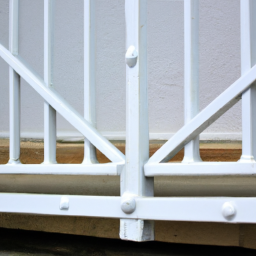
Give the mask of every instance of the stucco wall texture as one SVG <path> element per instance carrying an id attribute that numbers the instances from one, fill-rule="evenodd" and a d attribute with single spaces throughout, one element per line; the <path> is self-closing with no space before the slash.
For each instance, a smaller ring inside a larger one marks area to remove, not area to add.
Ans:
<path id="1" fill-rule="evenodd" d="M 167 139 L 184 125 L 183 97 L 184 91 L 183 85 L 184 75 L 184 42 L 183 1 L 167 0 L 148 0 L 148 71 L 149 127 L 151 139 Z M 97 129 L 111 139 L 122 139 L 125 135 L 125 64 L 124 58 L 126 49 L 125 42 L 125 19 L 124 0 L 96 0 L 96 75 Z M 205 107 L 240 76 L 240 13 L 239 0 L 200 0 L 200 85 L 200 110 Z M 56 8 L 54 20 L 54 68 L 53 82 L 55 89 L 76 109 L 83 115 L 83 0 L 56 0 Z M 20 0 L 19 32 L 19 55 L 43 77 L 43 0 Z M 21 79 L 21 131 L 23 137 L 43 137 L 43 100 L 25 81 Z M 241 101 L 201 134 L 201 139 L 241 139 Z M 8 66 L 0 58 L 0 138 L 8 135 L 9 126 L 8 85 Z M 0 0 L 0 42 L 8 48 L 8 1 Z M 81 136 L 64 118 L 58 115 L 57 120 L 58 137 Z"/>

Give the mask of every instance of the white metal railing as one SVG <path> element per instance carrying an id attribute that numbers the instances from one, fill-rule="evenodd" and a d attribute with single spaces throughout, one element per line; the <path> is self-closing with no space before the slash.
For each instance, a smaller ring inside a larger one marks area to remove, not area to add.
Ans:
<path id="1" fill-rule="evenodd" d="M 199 0 L 184 0 L 185 48 L 185 125 L 149 159 L 149 149 L 147 95 L 147 0 L 125 0 L 126 30 L 126 91 L 127 100 L 126 125 L 126 157 L 95 129 L 95 69 L 94 65 L 95 15 L 95 0 L 84 0 L 84 85 L 85 89 L 84 118 L 54 90 L 52 83 L 52 30 L 53 0 L 44 0 L 44 80 L 28 68 L 18 54 L 18 10 L 19 0 L 10 0 L 10 50 L 0 45 L 0 56 L 10 65 L 10 159 L 8 164 L 0 166 L 0 174 L 77 175 L 120 175 L 121 193 L 120 197 L 98 196 L 46 195 L 30 194 L 0 193 L 0 212 L 12 212 L 42 214 L 120 218 L 120 237 L 127 240 L 144 241 L 154 239 L 154 220 L 193 221 L 243 223 L 256 223 L 256 198 L 214 197 L 154 198 L 154 176 L 191 175 L 256 175 L 255 157 L 256 137 L 255 131 L 256 91 L 254 83 L 256 79 L 256 15 L 256 0 L 241 0 L 241 60 L 242 73 L 240 78 L 235 82 L 202 111 L 198 113 L 198 24 Z M 199 134 L 242 98 L 243 130 L 242 159 L 237 162 L 202 162 L 199 152 Z M 20 76 L 44 98 L 44 135 L 44 165 L 24 165 L 19 162 L 20 148 L 20 82 Z M 84 143 L 85 151 L 83 163 L 79 165 L 69 164 L 56 164 L 56 110 L 86 138 Z M 166 162 L 185 146 L 185 156 L 182 163 L 168 163 Z M 95 146 L 113 162 L 106 164 L 98 164 L 95 152 Z"/>

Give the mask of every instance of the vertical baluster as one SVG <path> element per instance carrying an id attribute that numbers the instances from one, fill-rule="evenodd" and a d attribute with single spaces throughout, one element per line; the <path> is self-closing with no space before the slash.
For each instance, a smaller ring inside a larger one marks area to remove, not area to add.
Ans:
<path id="1" fill-rule="evenodd" d="M 256 23 L 256 18 L 254 17 L 256 13 L 256 6 L 255 1 L 247 0 L 240 0 L 240 8 L 241 40 L 241 75 L 245 74 L 256 62 L 256 58 L 255 54 L 256 48 L 256 39 L 255 35 Z M 256 153 L 256 84 L 254 83 L 248 90 L 243 93 L 242 98 L 242 155 L 239 162 L 248 162 L 255 161 Z"/>
<path id="2" fill-rule="evenodd" d="M 95 100 L 95 0 L 84 0 L 84 116 L 86 120 L 90 122 L 94 126 L 96 126 Z M 96 155 L 96 148 L 90 142 L 86 137 L 84 140 L 84 157 L 83 164 L 90 164 L 98 162 Z"/>
<path id="3" fill-rule="evenodd" d="M 9 91 L 10 121 L 10 155 L 9 164 L 19 164 L 20 162 L 19 157 L 20 159 L 20 76 L 9 66 Z M 9 48 L 10 52 L 14 55 L 18 55 L 18 27 L 19 5 L 19 0 L 10 0 L 9 3 Z"/>
<path id="4" fill-rule="evenodd" d="M 44 0 L 44 81 L 47 87 L 53 87 L 52 78 L 52 62 L 53 58 L 52 54 L 53 46 L 53 18 L 54 0 Z M 56 160 L 56 111 L 46 102 L 44 102 L 44 164 L 50 164 L 57 163 Z"/>
<path id="5" fill-rule="evenodd" d="M 184 0 L 184 52 L 185 56 L 184 77 L 184 110 L 185 124 L 189 122 L 198 113 L 199 109 L 199 0 Z M 199 135 L 197 137 L 185 145 L 184 150 L 184 157 L 183 162 L 196 162 L 201 161 L 199 149 Z"/>
<path id="6" fill-rule="evenodd" d="M 153 192 L 154 182 L 153 178 L 148 178 L 144 176 L 144 165 L 149 157 L 148 111 L 147 94 L 147 0 L 125 0 L 126 29 L 126 45 L 127 49 L 126 56 L 126 109 L 126 169 L 121 176 L 121 192 L 122 198 L 121 207 L 124 212 L 128 214 L 134 211 L 136 207 L 135 196 L 153 196 Z M 154 223 L 151 221 L 128 219 L 120 219 L 120 235 L 121 239 L 140 241 L 154 240 Z"/>

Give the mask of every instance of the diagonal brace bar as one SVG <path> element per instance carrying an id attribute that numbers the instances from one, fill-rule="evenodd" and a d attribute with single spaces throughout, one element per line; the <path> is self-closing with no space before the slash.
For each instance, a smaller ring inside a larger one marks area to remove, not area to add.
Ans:
<path id="1" fill-rule="evenodd" d="M 90 140 L 92 144 L 96 147 L 113 162 L 124 162 L 125 158 L 123 154 L 113 145 L 105 138 L 87 121 L 63 98 L 53 89 L 46 87 L 45 82 L 34 72 L 29 69 L 19 58 L 15 57 L 4 47 L 0 43 L 0 56 L 29 84 L 43 97 L 46 102 L 47 102 L 57 111 L 81 133 Z"/>
<path id="2" fill-rule="evenodd" d="M 189 122 L 185 125 L 171 138 L 150 158 L 147 164 L 153 163 L 166 162 L 172 158 L 177 153 L 190 141 L 200 134 L 204 130 L 208 127 L 229 109 L 240 100 L 242 94 L 256 79 L 256 64 L 251 69 L 237 80 L 214 100 L 204 109 L 198 114 Z"/>

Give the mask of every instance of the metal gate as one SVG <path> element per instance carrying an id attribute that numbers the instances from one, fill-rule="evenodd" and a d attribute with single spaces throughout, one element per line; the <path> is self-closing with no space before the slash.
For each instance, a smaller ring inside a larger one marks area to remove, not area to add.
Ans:
<path id="1" fill-rule="evenodd" d="M 126 157 L 95 129 L 95 72 L 94 68 L 95 0 L 84 0 L 84 84 L 85 88 L 84 117 L 75 111 L 52 87 L 51 49 L 52 45 L 52 19 L 53 15 L 52 0 L 44 0 L 44 78 L 39 77 L 36 73 L 29 69 L 18 55 L 18 24 L 19 0 L 10 0 L 10 20 L 9 51 L 0 44 L 0 56 L 9 64 L 10 108 L 10 159 L 8 164 L 0 166 L 0 174 L 75 175 L 120 175 L 121 192 L 119 197 L 101 196 L 52 195 L 40 194 L 0 193 L 0 212 L 74 216 L 88 216 L 120 219 L 120 238 L 129 240 L 145 241 L 154 239 L 154 220 L 159 220 L 237 223 L 256 223 L 256 198 L 228 197 L 154 197 L 154 176 L 185 176 L 226 175 L 256 175 L 256 91 L 254 83 L 256 79 L 256 0 L 241 0 L 241 77 L 236 81 L 201 112 L 198 111 L 198 0 L 184 0 L 185 66 L 185 125 L 149 159 L 149 149 L 147 93 L 147 0 L 125 0 L 126 30 L 126 95 L 127 99 L 126 114 Z M 242 97 L 242 156 L 239 162 L 202 162 L 199 152 L 199 134 L 241 99 Z M 20 76 L 44 98 L 44 163 L 39 165 L 24 165 L 19 162 L 20 148 Z M 56 110 L 86 138 L 84 143 L 85 151 L 83 164 L 56 164 Z M 112 163 L 98 164 L 94 148 L 97 148 L 110 159 Z M 167 163 L 184 146 L 185 156 L 182 163 Z"/>

